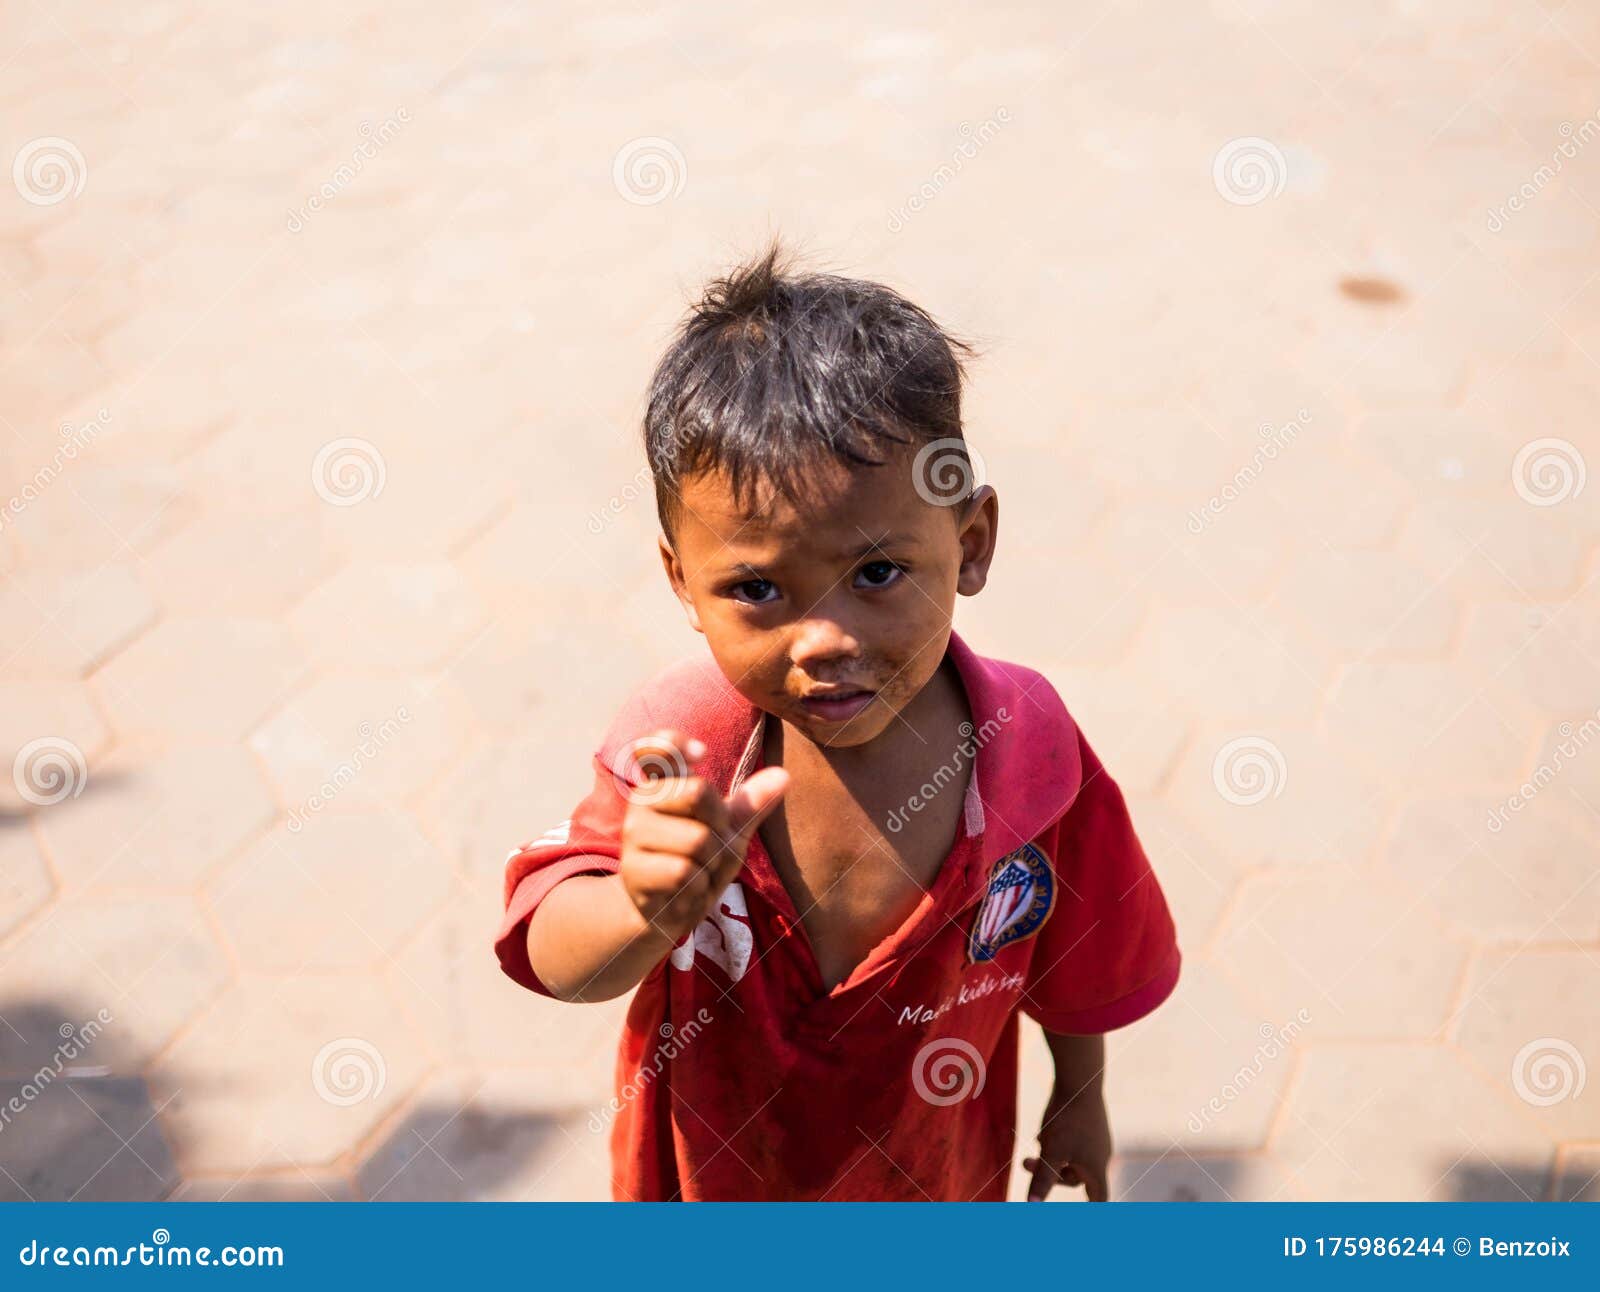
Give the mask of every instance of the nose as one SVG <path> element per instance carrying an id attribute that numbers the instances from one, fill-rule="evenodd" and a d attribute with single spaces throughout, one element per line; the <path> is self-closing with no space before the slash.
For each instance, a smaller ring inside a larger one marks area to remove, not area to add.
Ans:
<path id="1" fill-rule="evenodd" d="M 824 673 L 841 662 L 857 659 L 861 654 L 861 644 L 846 628 L 835 620 L 824 618 L 811 618 L 800 622 L 796 628 L 790 649 L 791 658 L 795 665 L 814 676 Z"/>

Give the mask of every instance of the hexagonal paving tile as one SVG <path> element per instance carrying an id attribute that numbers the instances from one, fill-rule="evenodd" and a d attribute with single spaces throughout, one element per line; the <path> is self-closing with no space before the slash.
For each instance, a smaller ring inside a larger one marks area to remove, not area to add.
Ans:
<path id="1" fill-rule="evenodd" d="M 1468 950 L 1464 943 L 1447 935 L 1419 895 L 1368 869 L 1350 869 L 1335 874 L 1263 875 L 1247 880 L 1227 916 L 1215 950 L 1216 962 L 1269 1017 L 1289 1018 L 1306 1009 L 1318 1039 L 1370 1037 L 1424 1039 L 1443 1028 Z"/>
<path id="2" fill-rule="evenodd" d="M 490 944 L 503 910 L 498 885 L 490 884 L 452 897 L 384 972 L 436 1059 L 443 1063 L 519 1067 L 526 1092 L 550 1107 L 596 1107 L 610 1097 L 615 1058 L 629 998 L 578 1006 L 541 997 L 510 981 L 499 968 Z"/>
<path id="3" fill-rule="evenodd" d="M 1239 992 L 1206 963 L 1187 959 L 1175 994 L 1154 1014 L 1108 1036 L 1106 1097 L 1119 1142 L 1130 1149 L 1159 1153 L 1174 1144 L 1191 1153 L 1254 1149 L 1262 1147 L 1303 1040 L 1311 1040 L 1315 1029 L 1296 1018 L 1265 1017 L 1246 1004 Z M 1180 1064 L 1166 1063 L 1160 1056 L 1182 1053 L 1193 1060 Z"/>
<path id="4" fill-rule="evenodd" d="M 346 973 L 331 977 L 304 975 L 289 979 L 242 978 L 159 1061 L 148 1078 L 182 1169 L 196 1173 L 233 1173 L 330 1163 L 351 1150 L 402 1103 L 421 1076 L 421 1058 L 392 998 L 374 978 Z"/>
<path id="5" fill-rule="evenodd" d="M 146 577 L 169 612 L 277 616 L 284 612 L 332 572 L 337 560 L 323 532 L 321 514 L 309 504 L 297 511 L 260 513 L 233 510 L 207 513 L 153 549 L 142 564 Z"/>
<path id="6" fill-rule="evenodd" d="M 411 819 L 385 811 L 329 811 L 308 818 L 300 831 L 281 824 L 262 836 L 210 883 L 208 894 L 225 934 L 246 968 L 297 974 L 378 965 L 444 901 L 453 883 L 449 866 Z"/>
<path id="7" fill-rule="evenodd" d="M 343 672 L 319 677 L 251 735 L 248 743 L 269 768 L 293 814 L 312 812 L 314 803 L 351 807 L 401 803 L 428 786 L 464 748 L 471 725 L 466 703 L 452 679 L 446 678 L 430 683 L 363 672 Z"/>
<path id="8" fill-rule="evenodd" d="M 1161 678 L 1176 697 L 1179 711 L 1202 714 L 1212 721 L 1249 721 L 1267 713 L 1280 722 L 1311 721 L 1327 683 L 1333 657 L 1318 643 L 1290 638 L 1281 628 L 1257 616 L 1230 608 L 1208 607 L 1157 607 L 1135 641 L 1126 663 L 1142 675 Z"/>
<path id="9" fill-rule="evenodd" d="M 1594 713 L 1600 668 L 1600 612 L 1587 604 L 1591 598 L 1579 597 L 1561 606 L 1478 605 L 1469 613 L 1459 658 L 1461 666 L 1480 678 L 1496 683 L 1553 713 Z"/>
<path id="10" fill-rule="evenodd" d="M 32 676 L 81 677 L 155 620 L 155 603 L 146 587 L 128 563 L 112 563 L 91 570 L 20 574 L 0 585 L 0 621 L 8 624 L 8 644 L 0 649 L 4 671 L 11 677 Z"/>
<path id="11" fill-rule="evenodd" d="M 49 900 L 54 890 L 52 878 L 27 822 L 0 820 L 0 941 Z"/>
<path id="12" fill-rule="evenodd" d="M 212 867 L 272 822 L 277 810 L 251 757 L 235 745 L 200 745 L 176 748 L 155 756 L 141 750 L 120 750 L 109 757 L 91 792 L 59 811 L 41 814 L 40 832 L 66 888 L 188 890 Z"/>
<path id="13" fill-rule="evenodd" d="M 342 1179 L 297 1170 L 280 1177 L 235 1176 L 207 1177 L 185 1180 L 167 1199 L 177 1202 L 327 1202 L 350 1201 L 354 1196 L 350 1184 Z"/>
<path id="14" fill-rule="evenodd" d="M 1450 645 L 1460 608 L 1447 587 L 1389 553 L 1322 548 L 1299 556 L 1279 587 L 1276 600 L 1307 630 L 1345 654 L 1374 656 L 1443 654 Z"/>
<path id="15" fill-rule="evenodd" d="M 12 1114 L 0 1139 L 0 1201 L 153 1201 L 163 1198 L 177 1181 L 171 1155 L 159 1128 L 155 1108 L 143 1082 L 134 1078 L 59 1079 L 41 1089 L 34 1082 L 0 1078 L 0 1105 L 16 1098 L 22 1101 L 21 1111 Z"/>
<path id="16" fill-rule="evenodd" d="M 1398 783 L 1458 784 L 1465 780 L 1487 781 L 1512 775 L 1526 757 L 1527 732 L 1534 723 L 1530 715 L 1505 694 L 1486 694 L 1487 673 L 1466 670 L 1458 664 L 1407 660 L 1368 660 L 1355 663 L 1342 672 L 1326 698 L 1325 726 L 1351 763 Z"/>
<path id="17" fill-rule="evenodd" d="M 1467 1070 L 1460 1058 L 1444 1047 L 1412 1045 L 1373 1046 L 1345 1045 L 1309 1049 L 1274 1138 L 1273 1155 L 1288 1171 L 1292 1193 L 1315 1201 L 1520 1199 L 1543 1197 L 1554 1158 L 1554 1145 L 1532 1119 L 1507 1106 L 1489 1084 Z"/>
<path id="18" fill-rule="evenodd" d="M 1172 1202 L 1201 1201 L 1280 1201 L 1287 1183 L 1286 1173 L 1273 1159 L 1257 1154 L 1220 1155 L 1216 1154 L 1191 1155 L 1176 1147 L 1171 1152 L 1158 1156 L 1118 1153 L 1112 1161 L 1110 1189 L 1113 1200 Z"/>
<path id="19" fill-rule="evenodd" d="M 1594 868 L 1595 830 L 1588 814 L 1546 793 L 1519 814 L 1507 813 L 1498 830 L 1491 827 L 1504 803 L 1461 795 L 1418 800 L 1404 808 L 1385 852 L 1385 862 L 1442 915 L 1484 940 L 1593 941 L 1600 924 L 1600 878 Z"/>
<path id="20" fill-rule="evenodd" d="M 194 900 L 188 896 L 115 900 L 62 899 L 0 951 L 1 1012 L 10 1015 L 20 1007 L 57 1011 L 65 1024 L 87 1020 L 106 1010 L 111 1016 L 93 1042 L 89 1062 L 120 1072 L 135 1071 L 166 1044 L 221 987 L 226 976 L 223 958 Z M 6 1070 L 33 1070 L 50 1061 L 61 1038 L 55 1026 L 16 1027 L 0 1030 L 0 1064 Z"/>
<path id="21" fill-rule="evenodd" d="M 1211 841 L 1241 862 L 1300 865 L 1323 862 L 1356 865 L 1368 859 L 1388 809 L 1386 787 L 1351 765 L 1326 739 L 1307 727 L 1283 727 L 1270 721 L 1256 726 L 1199 727 L 1175 768 L 1166 795 L 1184 817 L 1202 828 Z"/>
<path id="22" fill-rule="evenodd" d="M 166 619 L 99 670 L 91 681 L 121 732 L 185 733 L 212 739 L 241 736 L 279 703 L 307 666 L 280 625 L 262 619 L 198 617 Z"/>
<path id="23" fill-rule="evenodd" d="M 1594 988 L 1600 980 L 1600 953 L 1586 947 L 1485 950 L 1474 963 L 1459 1021 L 1457 1042 L 1508 1095 L 1527 1107 L 1534 1118 L 1559 1140 L 1600 1140 L 1600 1099 L 1584 1096 L 1591 1071 L 1600 1082 L 1600 995 Z"/>
<path id="24" fill-rule="evenodd" d="M 1457 500 L 1425 504 L 1410 516 L 1397 544 L 1401 555 L 1446 579 L 1453 590 L 1481 600 L 1550 597 L 1576 592 L 1582 565 L 1593 540 L 1551 514 L 1554 508 L 1538 507 L 1511 496 L 1501 501 Z"/>
<path id="25" fill-rule="evenodd" d="M 373 1201 L 468 1200 L 532 1201 L 549 1200 L 610 1200 L 606 1126 L 592 1119 L 592 1109 L 550 1106 L 531 1096 L 516 1070 L 481 1075 L 440 1075 L 427 1082 L 401 1121 L 361 1165 L 357 1180 L 363 1197 Z"/>
<path id="26" fill-rule="evenodd" d="M 347 567 L 312 590 L 290 613 L 289 620 L 312 659 L 319 662 L 369 668 L 421 671 L 450 665 L 452 656 L 468 645 L 474 630 L 483 624 L 485 613 L 452 565 L 441 561 L 411 565 L 365 564 Z"/>

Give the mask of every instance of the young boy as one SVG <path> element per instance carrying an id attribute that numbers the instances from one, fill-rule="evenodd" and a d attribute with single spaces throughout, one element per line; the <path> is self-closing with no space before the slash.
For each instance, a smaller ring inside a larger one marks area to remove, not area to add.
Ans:
<path id="1" fill-rule="evenodd" d="M 569 1001 L 604 1001 L 636 988 L 618 1055 L 612 1134 L 612 1194 L 619 1200 L 877 1199 L 1004 1200 L 1015 1137 L 1019 1010 L 1043 1026 L 1056 1068 L 1028 1197 L 1041 1200 L 1059 1183 L 1105 1200 L 1111 1140 L 1102 1093 L 1103 1033 L 1151 1012 L 1173 990 L 1181 963 L 1172 921 L 1117 789 L 1040 673 L 978 656 L 951 629 L 955 596 L 981 592 L 996 547 L 997 493 L 974 478 L 962 435 L 960 347 L 917 307 L 877 284 L 787 270 L 776 250 L 711 285 L 654 373 L 645 424 L 666 575 L 711 656 L 673 667 L 638 691 L 617 716 L 595 756 L 595 786 L 569 820 L 509 857 L 497 953 L 505 973 L 531 990 Z"/>

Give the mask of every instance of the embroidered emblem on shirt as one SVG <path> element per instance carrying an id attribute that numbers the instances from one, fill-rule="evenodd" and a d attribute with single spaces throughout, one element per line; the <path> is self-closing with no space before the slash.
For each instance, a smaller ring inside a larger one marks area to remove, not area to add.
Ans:
<path id="1" fill-rule="evenodd" d="M 696 926 L 693 935 L 671 951 L 670 962 L 675 969 L 691 970 L 697 955 L 703 955 L 719 967 L 734 984 L 741 980 L 750 964 L 754 942 L 744 890 L 738 882 L 732 882 L 727 888 L 715 909 Z"/>
<path id="2" fill-rule="evenodd" d="M 974 963 L 991 960 L 1003 946 L 1036 933 L 1052 910 L 1055 888 L 1054 877 L 1048 860 L 1038 847 L 1030 843 L 998 861 L 993 869 L 973 926 L 969 943 L 969 956 Z"/>

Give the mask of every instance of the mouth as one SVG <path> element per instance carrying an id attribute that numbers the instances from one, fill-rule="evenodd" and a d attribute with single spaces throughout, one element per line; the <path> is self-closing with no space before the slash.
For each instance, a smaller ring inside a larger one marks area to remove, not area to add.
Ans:
<path id="1" fill-rule="evenodd" d="M 815 691 L 801 698 L 800 703 L 807 713 L 829 722 L 842 722 L 854 717 L 866 708 L 875 697 L 876 692 L 856 687 L 839 687 Z"/>

